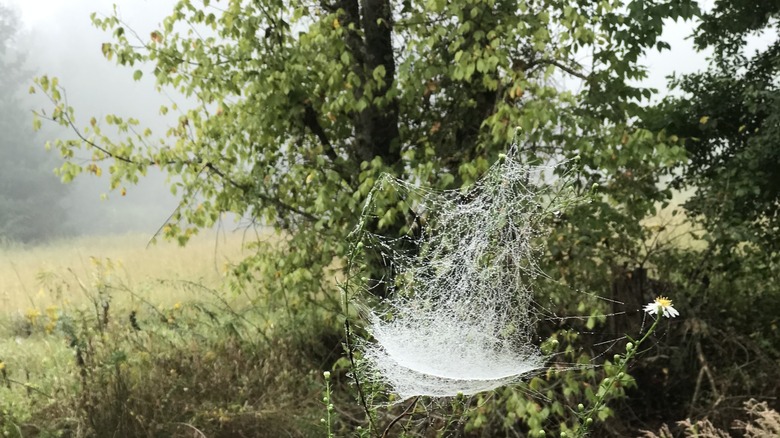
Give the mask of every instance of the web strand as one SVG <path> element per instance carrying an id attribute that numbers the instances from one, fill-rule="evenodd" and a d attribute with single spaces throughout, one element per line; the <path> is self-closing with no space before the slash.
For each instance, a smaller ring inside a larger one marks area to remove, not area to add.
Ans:
<path id="1" fill-rule="evenodd" d="M 398 402 L 417 396 L 444 397 L 475 394 L 513 383 L 544 366 L 546 358 L 534 342 L 534 328 L 542 316 L 533 302 L 533 286 L 542 273 L 537 265 L 544 221 L 573 201 L 563 190 L 564 181 L 552 177 L 555 167 L 530 167 L 515 161 L 514 149 L 501 159 L 467 192 L 455 191 L 436 192 L 419 188 L 390 177 L 381 178 L 364 209 L 363 222 L 377 209 L 373 204 L 383 193 L 392 192 L 405 205 L 413 219 L 404 236 L 389 238 L 364 231 L 361 240 L 368 250 L 378 253 L 383 272 L 367 283 L 375 285 L 381 283 L 388 292 L 384 300 L 369 309 L 364 305 L 367 329 L 372 338 L 359 343 L 367 366 L 365 376 L 387 386 Z"/>

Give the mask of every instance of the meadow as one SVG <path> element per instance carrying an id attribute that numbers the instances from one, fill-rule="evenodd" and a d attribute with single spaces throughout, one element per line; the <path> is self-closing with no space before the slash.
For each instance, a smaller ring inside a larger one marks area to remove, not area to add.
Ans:
<path id="1" fill-rule="evenodd" d="M 185 248 L 171 242 L 160 242 L 148 245 L 149 235 L 133 234 L 105 236 L 92 236 L 60 240 L 38 246 L 11 245 L 0 249 L 0 303 L 5 315 L 15 312 L 24 312 L 32 308 L 44 309 L 52 305 L 73 304 L 83 304 L 87 297 L 78 283 L 93 275 L 98 264 L 111 262 L 120 276 L 137 291 L 146 299 L 162 304 L 172 304 L 183 299 L 192 298 L 189 293 L 182 292 L 180 288 L 160 286 L 161 281 L 190 280 L 209 287 L 219 287 L 231 265 L 240 261 L 247 255 L 244 247 L 245 235 L 241 233 L 218 233 L 209 232 L 195 237 Z M 61 289 L 55 294 L 50 287 L 54 281 Z M 132 296 L 120 299 L 132 301 Z"/>
<path id="2" fill-rule="evenodd" d="M 525 430 L 526 436 L 555 422 L 586 423 L 571 407 L 579 404 L 620 400 L 615 411 L 603 404 L 591 413 L 604 423 L 589 436 L 626 436 L 625 412 L 651 408 L 642 399 L 672 400 L 662 386 L 647 384 L 656 365 L 640 356 L 638 363 L 616 354 L 614 364 L 578 367 L 559 374 L 554 367 L 519 384 L 460 400 L 414 399 L 413 403 L 373 409 L 368 423 L 351 377 L 352 365 L 344 353 L 344 324 L 331 306 L 333 298 L 316 293 L 303 300 L 293 294 L 274 296 L 265 289 L 266 278 L 250 277 L 249 281 L 237 282 L 240 263 L 258 251 L 249 241 L 279 242 L 273 234 L 207 233 L 195 237 L 185 248 L 166 241 L 147 246 L 148 235 L 128 235 L 76 238 L 35 246 L 5 246 L 0 249 L 0 437 L 320 437 L 324 436 L 487 437 L 511 430 Z M 643 224 L 652 233 L 645 245 L 647 252 L 704 247 L 683 216 L 666 209 Z M 739 427 L 754 429 L 744 436 L 771 437 L 780 432 L 780 416 L 765 403 L 752 400 L 735 416 L 751 420 Z M 587 333 L 563 329 L 551 334 L 561 352 L 557 357 L 573 363 L 590 363 L 590 357 L 577 345 L 589 343 Z M 705 418 L 678 424 L 674 436 L 726 437 Z M 670 349 L 685 343 L 670 321 L 645 354 L 663 346 L 660 339 L 669 339 Z M 653 438 L 673 436 L 666 418 L 639 430 Z M 617 363 L 630 364 L 638 380 L 623 373 Z M 367 394 L 380 395 L 382 387 L 362 387 Z M 669 376 L 687 372 L 680 365 Z M 682 398 L 692 391 L 687 387 L 679 393 Z"/>
<path id="3" fill-rule="evenodd" d="M 238 293 L 228 287 L 230 270 L 250 253 L 243 233 L 208 233 L 194 238 L 185 248 L 163 241 L 147 247 L 148 236 L 134 235 L 91 237 L 63 240 L 39 246 L 8 246 L 0 249 L 0 433 L 4 436 L 206 436 L 232 436 L 237 430 L 257 436 L 276 436 L 280 427 L 298 436 L 319 417 L 299 427 L 289 425 L 307 405 L 300 399 L 318 400 L 316 382 L 311 397 L 305 354 L 318 353 L 318 337 L 312 336 L 310 345 L 298 345 L 299 337 L 274 332 L 276 317 L 254 301 L 259 293 Z"/>

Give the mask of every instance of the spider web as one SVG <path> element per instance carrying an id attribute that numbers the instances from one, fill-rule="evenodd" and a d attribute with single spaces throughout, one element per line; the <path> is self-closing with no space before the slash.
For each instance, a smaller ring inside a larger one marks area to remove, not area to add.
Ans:
<path id="1" fill-rule="evenodd" d="M 566 189 L 566 179 L 554 176 L 555 166 L 529 166 L 516 161 L 514 147 L 493 165 L 480 180 L 465 192 L 458 190 L 438 192 L 417 187 L 386 175 L 379 180 L 368 197 L 358 229 L 360 246 L 380 269 L 366 280 L 367 288 L 384 296 L 379 302 L 367 305 L 369 294 L 357 302 L 366 319 L 369 337 L 358 342 L 364 361 L 363 378 L 386 385 L 398 402 L 416 396 L 445 397 L 476 394 L 516 382 L 527 375 L 543 368 L 547 359 L 533 342 L 535 326 L 541 316 L 533 301 L 533 286 L 542 273 L 537 265 L 544 222 L 577 201 Z M 412 218 L 401 230 L 402 237 L 391 238 L 365 231 L 367 222 L 374 221 L 381 229 L 382 219 L 376 213 L 380 197 L 385 208 L 397 199 L 397 209 Z"/>

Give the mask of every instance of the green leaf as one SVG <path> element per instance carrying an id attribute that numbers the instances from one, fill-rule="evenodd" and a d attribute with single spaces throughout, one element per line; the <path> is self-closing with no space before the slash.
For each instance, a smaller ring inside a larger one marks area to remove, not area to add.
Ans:
<path id="1" fill-rule="evenodd" d="M 103 54 L 103 56 L 107 58 L 109 60 L 111 60 L 113 54 L 112 45 L 109 43 L 103 43 L 101 46 L 101 50 Z"/>
<path id="2" fill-rule="evenodd" d="M 375 81 L 379 82 L 384 80 L 386 73 L 386 71 L 384 65 L 378 65 L 373 71 L 372 75 Z"/>

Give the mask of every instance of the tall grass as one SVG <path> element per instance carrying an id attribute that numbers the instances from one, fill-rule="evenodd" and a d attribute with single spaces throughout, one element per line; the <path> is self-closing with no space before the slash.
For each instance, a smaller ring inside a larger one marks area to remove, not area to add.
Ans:
<path id="1" fill-rule="evenodd" d="M 0 436 L 144 437 L 157 436 L 315 436 L 319 434 L 319 370 L 326 368 L 340 355 L 340 327 L 313 312 L 306 327 L 288 326 L 280 319 L 269 324 L 268 310 L 256 304 L 262 301 L 262 288 L 237 295 L 227 289 L 225 276 L 232 264 L 246 257 L 240 234 L 218 236 L 208 235 L 197 238 L 184 249 L 163 243 L 146 249 L 144 236 L 122 236 L 76 239 L 33 248 L 15 247 L 0 250 L 0 274 L 4 304 L 0 317 Z"/>
<path id="2" fill-rule="evenodd" d="M 160 242 L 147 246 L 149 236 L 137 234 L 85 237 L 62 240 L 38 246 L 0 246 L 0 313 L 22 312 L 31 307 L 44 308 L 54 305 L 61 305 L 65 301 L 72 304 L 84 303 L 87 298 L 78 282 L 93 276 L 96 260 L 111 260 L 115 267 L 143 298 L 162 304 L 171 304 L 190 297 L 190 292 L 183 292 L 180 288 L 168 287 L 161 284 L 159 280 L 189 280 L 211 288 L 219 286 L 231 264 L 236 263 L 248 254 L 243 245 L 244 237 L 241 233 L 205 233 L 195 237 L 185 248 L 171 242 Z M 61 294 L 46 289 L 56 285 L 60 288 Z"/>

